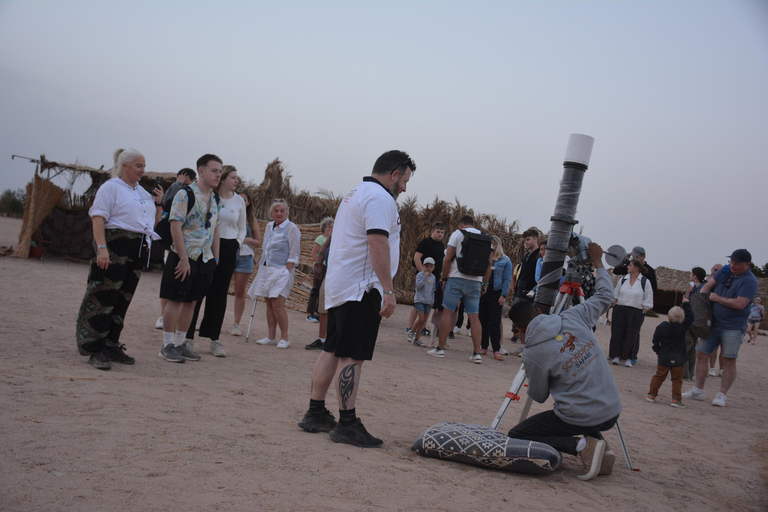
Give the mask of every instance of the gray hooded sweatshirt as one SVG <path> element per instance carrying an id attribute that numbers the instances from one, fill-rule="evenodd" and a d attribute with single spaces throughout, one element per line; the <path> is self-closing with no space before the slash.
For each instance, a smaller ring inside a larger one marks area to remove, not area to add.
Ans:
<path id="1" fill-rule="evenodd" d="M 525 335 L 525 348 L 522 355 L 525 370 L 529 379 L 528 395 L 537 402 L 542 403 L 552 394 L 555 414 L 566 423 L 581 426 L 596 426 L 619 415 L 622 409 L 619 393 L 606 358 L 591 329 L 614 300 L 612 282 L 605 268 L 597 270 L 596 292 L 591 298 L 559 315 L 539 315 L 530 322 Z"/>

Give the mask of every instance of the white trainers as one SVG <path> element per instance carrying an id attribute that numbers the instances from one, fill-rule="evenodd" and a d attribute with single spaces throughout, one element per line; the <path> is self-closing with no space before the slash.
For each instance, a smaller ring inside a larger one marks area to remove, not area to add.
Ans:
<path id="1" fill-rule="evenodd" d="M 502 344 L 500 347 L 499 353 L 502 355 L 509 355 L 509 353 Z"/>
<path id="2" fill-rule="evenodd" d="M 256 341 L 257 344 L 264 345 L 276 345 L 277 343 L 276 339 L 270 339 L 266 337 Z"/>
<path id="3" fill-rule="evenodd" d="M 726 405 L 726 395 L 721 392 L 719 392 L 713 400 L 712 405 L 721 407 L 725 407 Z"/>
<path id="4" fill-rule="evenodd" d="M 160 316 L 157 320 L 155 325 L 155 329 L 163 329 L 163 316 Z"/>
<path id="5" fill-rule="evenodd" d="M 698 388 L 694 386 L 689 390 L 681 394 L 683 399 L 692 399 L 702 401 L 705 399 L 705 391 Z"/>
<path id="6" fill-rule="evenodd" d="M 460 334 L 462 329 L 456 326 L 455 325 L 452 332 L 455 334 Z"/>
<path id="7" fill-rule="evenodd" d="M 626 367 L 630 367 L 630 368 L 632 367 L 632 363 L 630 359 L 626 360 L 624 366 Z"/>
<path id="8" fill-rule="evenodd" d="M 468 328 L 467 331 L 467 336 L 471 337 L 471 328 Z"/>
<path id="9" fill-rule="evenodd" d="M 235 323 L 233 326 L 231 333 L 234 336 L 242 336 L 242 333 L 239 324 Z"/>
<path id="10" fill-rule="evenodd" d="M 415 332 L 411 331 L 410 331 L 406 334 L 406 338 L 409 343 L 411 343 L 414 341 L 415 337 Z"/>
<path id="11" fill-rule="evenodd" d="M 427 354 L 431 356 L 436 357 L 443 358 L 444 356 L 444 350 L 438 347 L 428 351 Z"/>
<path id="12" fill-rule="evenodd" d="M 468 359 L 472 362 L 477 364 L 481 364 L 482 362 L 482 358 L 481 354 L 477 353 L 473 353 L 473 355 Z"/>
<path id="13" fill-rule="evenodd" d="M 290 341 L 281 339 L 277 344 L 277 348 L 281 349 L 285 349 L 289 348 L 290 344 Z"/>
<path id="14" fill-rule="evenodd" d="M 615 365 L 619 365 L 620 361 L 620 358 L 618 357 L 614 357 L 611 361 L 612 364 Z"/>
<path id="15" fill-rule="evenodd" d="M 714 377 L 718 376 L 718 372 L 716 368 L 710 368 L 708 372 L 708 376 L 713 377 Z"/>
<path id="16" fill-rule="evenodd" d="M 212 340 L 210 346 L 209 350 L 212 355 L 216 357 L 226 357 L 226 354 L 218 340 Z"/>

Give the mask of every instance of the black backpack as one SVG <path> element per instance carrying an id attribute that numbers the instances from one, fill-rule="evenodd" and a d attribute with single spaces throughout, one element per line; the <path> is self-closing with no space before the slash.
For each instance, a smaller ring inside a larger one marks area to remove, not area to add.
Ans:
<path id="1" fill-rule="evenodd" d="M 643 291 L 645 291 L 645 286 L 648 280 L 645 276 L 641 276 L 641 286 Z M 627 278 L 626 274 L 621 280 L 621 284 L 623 285 L 627 279 Z"/>
<path id="2" fill-rule="evenodd" d="M 171 232 L 169 217 L 170 210 L 172 206 L 173 200 L 178 193 L 182 190 L 186 191 L 188 196 L 187 201 L 187 216 L 191 212 L 195 205 L 195 194 L 189 186 L 185 186 L 181 188 L 166 201 L 163 204 L 163 212 L 162 217 L 153 230 L 160 236 L 161 241 L 170 245 L 173 242 Z M 219 204 L 219 198 L 218 193 L 214 190 L 212 190 L 213 197 L 217 205 Z"/>
<path id="3" fill-rule="evenodd" d="M 473 233 L 463 229 L 461 231 L 464 236 L 461 246 L 461 255 L 456 258 L 458 270 L 463 274 L 473 276 L 484 276 L 488 268 L 489 263 L 492 250 L 491 245 L 492 240 L 489 235 L 482 233 Z"/>

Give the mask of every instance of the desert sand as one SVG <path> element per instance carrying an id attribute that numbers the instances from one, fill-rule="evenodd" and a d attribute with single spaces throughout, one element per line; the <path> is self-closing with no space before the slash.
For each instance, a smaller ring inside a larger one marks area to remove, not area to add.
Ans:
<path id="1" fill-rule="evenodd" d="M 628 470 L 614 429 L 605 434 L 618 456 L 613 475 L 584 482 L 575 479 L 581 467 L 578 459 L 564 454 L 562 466 L 546 477 L 509 473 L 421 457 L 410 449 L 419 432 L 442 420 L 490 424 L 521 363 L 519 357 L 509 356 L 502 362 L 486 357 L 479 366 L 468 361 L 472 344 L 464 333 L 452 341 L 444 359 L 433 358 L 404 340 L 409 307 L 400 304 L 394 316 L 382 323 L 374 360 L 366 365 L 356 410 L 370 432 L 384 440 L 382 449 L 362 449 L 334 443 L 326 434 L 308 434 L 296 427 L 308 405 L 311 369 L 318 353 L 302 348 L 317 337 L 317 325 L 308 323 L 300 311 L 289 311 L 292 347 L 285 351 L 252 343 L 265 334 L 264 303 L 258 304 L 250 344 L 228 334 L 232 324 L 231 299 L 222 342 L 227 358 L 212 358 L 199 341 L 203 361 L 171 364 L 157 357 L 162 334 L 153 327 L 159 312 L 159 271 L 144 273 L 129 311 L 121 340 L 137 361 L 133 366 L 115 365 L 109 373 L 94 369 L 77 351 L 74 336 L 76 316 L 85 287 L 88 265 L 52 257 L 39 261 L 0 257 L 2 304 L 0 312 L 0 511 L 183 510 L 375 511 L 384 510 L 498 510 L 763 511 L 768 509 L 768 415 L 765 370 L 768 359 L 768 339 L 760 337 L 757 345 L 742 345 L 736 382 L 729 394 L 727 408 L 713 407 L 710 402 L 719 388 L 719 378 L 707 379 L 708 401 L 687 401 L 687 410 L 669 407 L 671 386 L 667 380 L 655 405 L 644 400 L 656 361 L 650 347 L 651 335 L 661 319 L 646 319 L 638 367 L 610 366 L 625 404 L 620 421 L 635 471 Z M 21 222 L 0 217 L 0 246 L 16 245 Z M 513 403 L 500 428 L 506 432 L 517 421 L 522 403 Z M 598 324 L 597 338 L 606 353 L 611 328 Z M 532 405 L 532 413 L 552 408 L 550 403 Z M 509 340 L 511 324 L 504 319 L 505 339 Z M 333 391 L 328 400 L 331 411 L 337 410 Z"/>

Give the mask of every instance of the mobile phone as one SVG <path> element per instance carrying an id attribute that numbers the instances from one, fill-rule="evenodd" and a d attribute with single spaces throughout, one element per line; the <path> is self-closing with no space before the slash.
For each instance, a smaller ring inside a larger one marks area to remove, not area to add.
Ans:
<path id="1" fill-rule="evenodd" d="M 153 190 L 162 184 L 164 180 L 163 177 L 159 176 L 155 178 L 154 186 Z"/>

